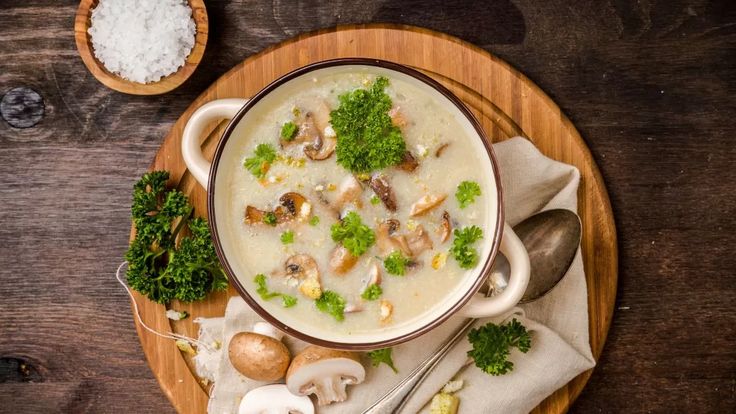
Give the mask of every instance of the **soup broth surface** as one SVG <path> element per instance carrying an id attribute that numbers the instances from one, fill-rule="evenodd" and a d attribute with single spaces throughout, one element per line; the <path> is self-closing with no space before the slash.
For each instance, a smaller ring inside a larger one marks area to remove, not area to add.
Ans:
<path id="1" fill-rule="evenodd" d="M 338 164 L 334 153 L 324 160 L 311 160 L 304 152 L 305 143 L 287 143 L 280 137 L 283 125 L 291 121 L 300 128 L 307 113 L 324 121 L 340 104 L 338 97 L 360 88 L 369 88 L 379 76 L 372 70 L 353 70 L 296 78 L 289 87 L 277 89 L 251 110 L 248 129 L 238 128 L 230 139 L 218 173 L 218 191 L 226 192 L 224 213 L 218 213 L 220 234 L 237 254 L 228 256 L 241 276 L 241 283 L 262 306 L 278 319 L 293 320 L 343 335 L 367 334 L 390 327 L 411 324 L 456 290 L 464 278 L 473 276 L 473 269 L 463 269 L 449 252 L 453 241 L 452 234 L 442 242 L 444 214 L 449 216 L 452 230 L 475 225 L 484 231 L 484 239 L 474 244 L 481 258 L 492 234 L 488 211 L 495 209 L 495 201 L 489 201 L 488 194 L 496 190 L 487 187 L 486 155 L 467 143 L 478 138 L 469 136 L 448 107 L 423 88 L 398 77 L 387 76 L 389 82 L 385 90 L 392 102 L 394 122 L 400 129 L 407 148 L 419 165 L 411 172 L 394 166 L 367 174 L 354 174 Z M 380 224 L 392 219 L 401 223 L 392 236 L 407 237 L 423 229 L 432 246 L 412 256 L 401 254 L 410 261 L 403 276 L 388 273 L 383 261 L 390 253 L 374 243 L 349 271 L 339 274 L 330 267 L 330 258 L 338 244 L 331 238 L 331 227 L 350 211 L 356 212 L 364 224 L 376 233 Z M 317 263 L 321 290 L 338 293 L 347 302 L 343 320 L 318 309 L 313 298 L 306 297 L 299 289 L 300 280 L 287 275 L 286 261 L 296 254 L 307 254 Z M 310 207 L 302 207 L 303 216 L 274 226 L 263 223 L 250 223 L 245 218 L 246 205 L 268 213 L 279 206 L 279 197 L 288 192 L 296 192 L 305 197 Z M 278 155 L 260 179 L 244 166 L 244 161 L 253 155 L 258 144 L 270 144 Z M 396 211 L 390 211 L 366 180 L 376 173 L 383 174 L 395 197 Z M 482 193 L 462 209 L 456 196 L 457 188 L 464 180 L 478 184 Z M 373 266 L 380 270 L 382 294 L 375 301 L 361 298 Z M 268 291 L 286 294 L 297 299 L 295 306 L 285 307 L 282 297 L 260 298 L 254 276 L 264 274 Z M 446 199 L 422 215 L 410 216 L 411 207 L 427 194 Z M 351 175 L 360 183 L 359 196 L 350 202 L 340 206 L 341 184 L 349 182 Z M 293 243 L 283 244 L 282 234 L 293 232 Z M 319 129 L 320 134 L 331 136 L 331 126 Z"/>

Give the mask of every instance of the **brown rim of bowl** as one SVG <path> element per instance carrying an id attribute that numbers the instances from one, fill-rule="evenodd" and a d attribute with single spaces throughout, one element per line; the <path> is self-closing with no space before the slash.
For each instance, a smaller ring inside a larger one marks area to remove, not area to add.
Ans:
<path id="1" fill-rule="evenodd" d="M 228 123 L 216 148 L 208 178 L 207 205 L 210 229 L 217 254 L 230 280 L 240 295 L 258 315 L 277 328 L 292 336 L 312 344 L 328 348 L 361 351 L 389 347 L 418 337 L 438 326 L 463 307 L 481 287 L 490 271 L 494 259 L 498 252 L 503 232 L 504 214 L 501 182 L 496 159 L 489 140 L 479 121 L 459 98 L 437 81 L 413 68 L 392 62 L 378 59 L 352 57 L 319 61 L 294 70 L 273 81 L 251 98 Z M 431 322 L 403 335 L 383 341 L 356 343 L 335 342 L 318 338 L 292 328 L 276 318 L 263 308 L 247 291 L 237 278 L 222 250 L 216 223 L 216 215 L 214 207 L 215 193 L 215 176 L 223 150 L 235 127 L 247 112 L 264 97 L 288 81 L 315 70 L 344 65 L 357 65 L 378 67 L 396 71 L 410 76 L 432 87 L 452 102 L 471 123 L 483 145 L 491 161 L 498 197 L 496 227 L 490 253 L 485 258 L 473 285 L 460 300 Z"/>

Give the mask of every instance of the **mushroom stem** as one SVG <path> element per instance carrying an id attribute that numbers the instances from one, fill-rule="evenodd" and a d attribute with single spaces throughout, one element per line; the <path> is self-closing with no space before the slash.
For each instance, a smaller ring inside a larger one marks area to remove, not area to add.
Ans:
<path id="1" fill-rule="evenodd" d="M 447 195 L 445 194 L 427 194 L 422 197 L 416 202 L 411 206 L 409 215 L 412 217 L 423 215 L 436 207 L 442 203 L 446 199 Z"/>
<path id="2" fill-rule="evenodd" d="M 449 239 L 452 230 L 452 226 L 449 214 L 447 211 L 444 211 L 442 215 L 442 222 L 439 231 L 440 238 L 440 242 L 443 243 Z"/>
<path id="3" fill-rule="evenodd" d="M 341 210 L 347 204 L 356 201 L 360 196 L 363 190 L 359 181 L 352 175 L 347 175 L 341 182 L 338 189 L 338 195 L 336 199 L 336 209 Z"/>
<path id="4" fill-rule="evenodd" d="M 397 203 L 396 198 L 387 177 L 384 174 L 378 173 L 371 177 L 368 183 L 370 187 L 388 210 L 393 212 L 397 210 Z"/>
<path id="5" fill-rule="evenodd" d="M 331 403 L 332 402 L 340 402 L 345 401 L 347 397 L 346 384 L 342 378 L 334 377 L 325 377 L 318 380 L 313 383 L 314 392 L 318 398 L 318 405 L 323 406 Z"/>
<path id="6" fill-rule="evenodd" d="M 349 271 L 357 263 L 358 257 L 354 256 L 348 249 L 341 245 L 337 245 L 333 251 L 330 258 L 329 264 L 332 271 L 339 275 L 343 275 Z"/>

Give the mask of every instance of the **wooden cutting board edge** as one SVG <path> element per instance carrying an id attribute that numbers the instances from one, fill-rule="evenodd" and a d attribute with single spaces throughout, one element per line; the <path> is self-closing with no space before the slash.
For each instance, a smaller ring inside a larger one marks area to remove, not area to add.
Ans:
<path id="1" fill-rule="evenodd" d="M 544 106 L 535 110 L 555 114 L 558 125 L 567 137 L 566 142 L 545 143 L 534 138 L 538 135 L 524 133 L 523 125 L 519 129 L 523 135 L 534 142 L 546 156 L 560 159 L 550 152 L 559 151 L 563 153 L 575 152 L 576 158 L 563 161 L 575 164 L 581 171 L 581 183 L 579 191 L 579 211 L 587 211 L 585 194 L 593 194 L 597 199 L 590 208 L 601 214 L 583 216 L 584 237 L 582 245 L 588 278 L 590 334 L 594 358 L 599 359 L 611 323 L 616 294 L 618 265 L 618 251 L 616 231 L 611 205 L 601 174 L 587 146 L 572 123 L 543 91 L 524 75 L 505 62 L 478 47 L 451 36 L 422 28 L 404 25 L 382 24 L 347 25 L 305 33 L 284 42 L 271 46 L 248 58 L 224 74 L 192 103 L 172 127 L 151 165 L 151 169 L 166 169 L 172 172 L 171 181 L 183 190 L 190 189 L 193 204 L 204 203 L 204 192 L 186 172 L 179 150 L 181 133 L 186 122 L 194 111 L 204 103 L 213 99 L 246 96 L 242 93 L 247 87 L 246 83 L 230 80 L 252 63 L 267 57 L 275 51 L 323 36 L 354 37 L 371 35 L 380 38 L 399 35 L 403 41 L 415 37 L 430 42 L 439 41 L 455 48 L 463 49 L 491 62 L 497 71 L 511 76 L 514 84 L 522 85 L 527 95 L 522 94 L 523 98 L 535 99 Z M 180 413 L 199 413 L 205 411 L 208 399 L 205 388 L 191 372 L 188 359 L 183 357 L 171 340 L 158 337 L 148 332 L 135 320 L 136 329 L 148 362 L 166 396 Z M 592 369 L 581 374 L 544 400 L 533 413 L 565 413 L 582 390 L 592 373 Z M 181 331 L 175 327 L 182 322 L 169 321 L 165 315 L 166 307 L 151 302 L 134 292 L 144 322 L 160 332 Z M 513 105 L 507 120 L 515 124 L 515 118 L 529 117 L 534 115 L 522 113 L 524 109 Z M 205 304 L 195 316 L 218 316 L 217 306 L 210 308 Z M 216 294 L 212 302 L 222 301 L 236 293 L 231 288 L 229 292 Z M 222 123 L 216 123 L 208 139 L 217 138 L 222 131 Z M 235 94 L 217 86 L 234 82 L 237 90 Z M 585 229 L 593 229 L 605 237 L 594 240 Z M 308 56 L 299 56 L 299 60 L 314 61 Z M 386 60 L 401 61 L 387 56 Z M 213 144 L 205 152 L 212 152 Z M 590 276 L 592 271 L 601 276 Z M 254 87 L 252 93 L 262 88 Z"/>

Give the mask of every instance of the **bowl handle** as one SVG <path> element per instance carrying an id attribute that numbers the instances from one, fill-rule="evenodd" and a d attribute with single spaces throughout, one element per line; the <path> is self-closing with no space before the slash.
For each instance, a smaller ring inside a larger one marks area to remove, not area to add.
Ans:
<path id="1" fill-rule="evenodd" d="M 240 99 L 233 98 L 229 99 L 222 99 L 209 102 L 199 108 L 191 115 L 183 131 L 181 149 L 185 164 L 197 181 L 207 190 L 208 181 L 211 163 L 205 159 L 202 153 L 200 141 L 200 137 L 204 131 L 205 127 L 212 121 L 216 119 L 231 119 L 246 103 L 248 99 Z"/>
<path id="2" fill-rule="evenodd" d="M 530 276 L 530 261 L 524 245 L 508 224 L 504 224 L 504 228 L 500 250 L 508 260 L 510 265 L 510 273 L 508 285 L 501 294 L 489 298 L 477 295 L 460 311 L 464 316 L 474 318 L 491 317 L 501 315 L 512 309 L 521 299 L 526 290 Z"/>

